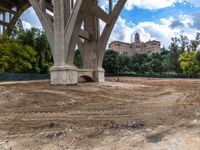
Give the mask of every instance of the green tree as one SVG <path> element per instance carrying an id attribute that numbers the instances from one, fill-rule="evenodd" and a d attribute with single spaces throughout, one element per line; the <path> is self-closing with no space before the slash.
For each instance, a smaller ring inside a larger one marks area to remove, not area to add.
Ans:
<path id="1" fill-rule="evenodd" d="M 199 50 L 198 49 L 199 44 L 200 46 L 200 33 L 197 33 L 196 36 L 195 40 L 191 40 L 190 43 L 190 49 L 194 50 L 195 51 Z"/>
<path id="2" fill-rule="evenodd" d="M 147 74 L 146 73 L 148 74 L 150 71 L 151 73 L 151 67 L 150 69 L 149 63 L 144 63 L 140 65 L 140 68 L 139 73 Z"/>
<path id="3" fill-rule="evenodd" d="M 130 70 L 131 66 L 131 58 L 127 56 L 120 55 L 118 56 L 119 62 L 117 61 L 118 62 L 117 65 L 119 64 L 118 68 L 119 66 L 119 72 L 123 73 L 124 72 L 130 72 L 131 68 Z"/>
<path id="4" fill-rule="evenodd" d="M 37 54 L 36 51 L 29 46 L 27 45 L 22 45 L 17 41 L 10 40 L 7 35 L 4 35 L 0 40 L 0 71 L 3 72 L 8 72 L 23 73 L 32 72 L 33 66 L 33 65 L 36 61 L 35 55 Z"/>
<path id="5" fill-rule="evenodd" d="M 161 74 L 163 72 L 164 68 L 162 62 L 158 59 L 154 59 L 150 62 L 149 66 L 150 64 L 151 70 L 149 71 L 153 71 L 153 72 Z"/>
<path id="6" fill-rule="evenodd" d="M 189 40 L 187 36 L 180 35 L 179 39 L 178 37 L 178 42 L 180 46 L 179 45 L 179 50 L 181 53 L 185 53 L 183 52 L 188 51 L 189 45 Z"/>
<path id="7" fill-rule="evenodd" d="M 161 53 L 162 61 L 163 68 L 163 72 L 169 72 L 171 67 L 170 64 L 170 51 L 166 51 Z"/>
<path id="8" fill-rule="evenodd" d="M 186 74 L 190 76 L 197 74 L 200 70 L 199 61 L 198 63 L 197 57 L 197 53 L 194 51 L 188 51 L 190 52 L 186 52 L 180 55 L 179 60 L 180 64 L 184 74 Z"/>
<path id="9" fill-rule="evenodd" d="M 197 59 L 200 63 L 200 51 L 197 51 Z"/>
<path id="10" fill-rule="evenodd" d="M 140 72 L 140 64 L 136 63 L 135 62 L 132 66 L 132 70 L 137 73 L 138 72 Z"/>
<path id="11" fill-rule="evenodd" d="M 28 45 L 34 49 L 37 53 L 36 57 L 36 61 L 34 65 L 33 63 L 33 67 L 32 69 L 34 73 L 47 73 L 49 72 L 49 68 L 53 65 L 53 60 L 50 47 L 48 41 L 44 32 L 38 29 L 34 28 L 28 29 L 30 30 L 25 30 L 17 28 L 15 28 L 14 31 L 13 31 L 10 39 L 13 40 L 17 41 L 23 45 Z"/>
<path id="12" fill-rule="evenodd" d="M 118 61 L 117 63 L 118 55 L 120 55 L 116 52 L 111 50 L 106 50 L 104 57 L 103 64 L 103 68 L 105 69 L 106 73 L 108 73 L 117 74 L 118 68 Z"/>
<path id="13" fill-rule="evenodd" d="M 35 63 L 36 73 L 38 69 L 39 72 L 37 73 L 47 73 L 49 72 L 49 68 L 53 65 L 53 60 L 50 47 L 48 43 L 48 41 L 44 32 L 42 32 L 36 36 L 35 43 L 35 49 L 37 52 L 37 57 L 36 55 L 37 61 L 36 65 Z"/>
<path id="14" fill-rule="evenodd" d="M 75 52 L 74 59 L 74 64 L 76 67 L 81 69 L 82 67 L 83 69 L 83 62 L 81 56 L 80 51 L 78 48 Z"/>
<path id="15" fill-rule="evenodd" d="M 179 48 L 179 39 L 177 38 L 172 38 L 171 41 L 171 43 L 169 47 L 170 51 L 169 62 L 171 67 L 170 68 L 171 70 L 176 72 L 177 73 L 181 73 L 182 71 L 181 67 L 180 66 L 179 60 L 178 60 L 181 53 L 182 53 Z"/>

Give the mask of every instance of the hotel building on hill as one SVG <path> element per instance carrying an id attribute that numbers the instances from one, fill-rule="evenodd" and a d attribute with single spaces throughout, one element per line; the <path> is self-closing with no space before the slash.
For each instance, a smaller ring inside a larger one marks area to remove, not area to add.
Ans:
<path id="1" fill-rule="evenodd" d="M 153 40 L 154 41 L 149 40 L 149 41 L 145 43 L 140 41 L 140 37 L 139 33 L 136 33 L 135 36 L 135 42 L 131 43 L 127 43 L 119 41 L 112 41 L 109 45 L 109 50 L 112 50 L 118 52 L 123 55 L 128 56 L 132 56 L 136 54 L 136 53 L 140 54 L 144 54 L 145 52 L 145 54 L 160 53 L 161 51 L 160 52 L 161 43 L 159 41 Z"/>

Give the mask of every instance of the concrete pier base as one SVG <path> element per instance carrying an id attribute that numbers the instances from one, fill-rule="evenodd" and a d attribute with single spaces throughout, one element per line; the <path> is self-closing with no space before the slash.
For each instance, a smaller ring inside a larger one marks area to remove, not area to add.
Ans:
<path id="1" fill-rule="evenodd" d="M 62 66 L 55 66 L 51 67 L 50 71 L 51 75 L 51 84 L 56 85 L 70 85 L 77 84 L 78 82 L 78 78 L 80 77 L 84 77 L 86 79 L 91 79 L 91 81 L 98 82 L 104 82 L 105 80 L 104 73 L 105 73 L 104 69 L 101 68 L 96 70 L 88 69 L 78 69 L 74 66 L 64 65 Z"/>
<path id="2" fill-rule="evenodd" d="M 95 82 L 104 82 L 105 80 L 105 70 L 102 68 L 95 70 L 94 73 L 93 77 Z"/>
<path id="3" fill-rule="evenodd" d="M 103 82 L 105 81 L 104 72 L 105 72 L 104 69 L 101 68 L 96 70 L 86 69 L 78 69 L 74 66 L 66 65 L 62 65 L 64 66 L 55 66 L 51 67 L 50 71 L 51 75 L 51 84 L 56 85 L 70 85 L 77 84 L 78 82 L 78 78 L 80 77 L 84 77 L 86 80 L 86 78 L 90 79 L 95 82 Z"/>
<path id="4" fill-rule="evenodd" d="M 56 85 L 68 85 L 77 84 L 78 82 L 78 73 L 77 68 L 72 66 L 65 65 L 63 66 L 54 66 L 50 69 L 51 77 L 51 84 Z"/>
<path id="5" fill-rule="evenodd" d="M 91 69 L 79 69 L 78 72 L 78 78 L 81 77 L 85 78 L 86 80 L 88 79 L 89 81 L 100 82 L 104 82 L 105 80 L 104 73 L 105 73 L 104 69 L 99 69 L 95 70 Z"/>

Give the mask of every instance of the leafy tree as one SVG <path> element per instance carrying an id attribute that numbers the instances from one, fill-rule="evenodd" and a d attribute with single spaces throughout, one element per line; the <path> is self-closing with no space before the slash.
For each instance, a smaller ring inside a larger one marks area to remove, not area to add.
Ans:
<path id="1" fill-rule="evenodd" d="M 140 64 L 136 63 L 135 62 L 132 66 L 132 70 L 135 72 L 140 72 L 141 68 L 140 70 Z"/>
<path id="2" fill-rule="evenodd" d="M 37 63 L 35 64 L 36 68 L 40 70 L 39 73 L 47 73 L 49 72 L 49 68 L 53 65 L 53 60 L 50 47 L 48 43 L 48 41 L 44 32 L 40 32 L 42 33 L 38 34 L 35 40 L 35 49 L 37 52 Z"/>
<path id="3" fill-rule="evenodd" d="M 162 62 L 158 59 L 153 59 L 150 63 L 151 70 L 156 73 L 160 73 L 161 74 L 163 72 L 164 68 Z"/>
<path id="4" fill-rule="evenodd" d="M 15 28 L 12 34 L 10 39 L 13 40 L 17 41 L 23 45 L 28 45 L 32 47 L 37 53 L 36 57 L 36 61 L 33 65 L 33 67 L 32 69 L 34 73 L 47 73 L 49 72 L 49 68 L 53 65 L 53 60 L 50 47 L 48 41 L 44 32 L 38 29 L 34 28 L 27 30 L 16 28 Z"/>
<path id="5" fill-rule="evenodd" d="M 126 65 L 124 66 L 123 67 L 121 71 L 122 72 L 129 72 L 130 71 L 128 67 Z"/>
<path id="6" fill-rule="evenodd" d="M 165 47 L 164 45 L 161 49 L 161 53 L 164 53 L 169 51 L 165 48 Z"/>
<path id="7" fill-rule="evenodd" d="M 37 54 L 36 51 L 29 46 L 27 45 L 21 45 L 18 41 L 14 41 L 9 39 L 8 36 L 4 35 L 3 38 L 0 39 L 0 71 L 3 72 L 10 72 L 21 73 L 32 72 L 33 66 L 33 65 L 36 61 L 35 55 Z"/>
<path id="8" fill-rule="evenodd" d="M 137 63 L 141 64 L 145 63 L 148 58 L 148 55 L 146 54 L 135 54 L 132 58 L 132 63 Z"/>
<path id="9" fill-rule="evenodd" d="M 75 51 L 74 61 L 74 65 L 78 68 L 83 68 L 83 62 L 81 57 L 80 50 L 79 49 Z"/>
<path id="10" fill-rule="evenodd" d="M 190 49 L 194 50 L 195 51 L 199 50 L 198 49 L 199 44 L 200 46 L 200 33 L 197 33 L 196 36 L 195 40 L 191 40 L 190 43 Z"/>
<path id="11" fill-rule="evenodd" d="M 200 63 L 200 51 L 197 51 L 197 55 L 196 53 L 197 57 L 197 59 Z"/>
<path id="12" fill-rule="evenodd" d="M 117 59 L 120 59 L 116 61 L 118 62 L 117 65 L 119 64 L 118 68 L 119 66 L 119 72 L 123 73 L 124 72 L 129 72 L 131 67 L 131 58 L 127 56 L 125 56 L 119 55 Z"/>
<path id="13" fill-rule="evenodd" d="M 32 28 L 28 30 L 19 30 L 18 35 L 17 34 L 18 39 L 22 44 L 31 46 L 32 47 L 35 49 L 36 48 L 36 44 L 37 36 L 38 38 L 41 34 L 41 31 L 39 29 L 35 28 Z"/>
<path id="14" fill-rule="evenodd" d="M 190 76 L 191 76 L 198 73 L 200 70 L 199 61 L 198 63 L 197 57 L 197 53 L 194 51 L 188 51 L 190 52 L 186 52 L 180 55 L 179 60 L 180 64 L 184 74 L 186 74 Z"/>
<path id="15" fill-rule="evenodd" d="M 179 50 L 182 54 L 183 53 L 188 50 L 189 46 L 189 40 L 187 36 L 180 35 L 179 39 L 178 37 L 179 46 L 180 44 Z"/>
<path id="16" fill-rule="evenodd" d="M 145 63 L 141 65 L 140 64 L 140 68 L 139 73 L 144 73 L 144 74 L 151 71 L 151 69 L 149 65 L 149 63 Z"/>
<path id="17" fill-rule="evenodd" d="M 179 39 L 177 38 L 172 38 L 171 41 L 172 39 L 170 46 L 169 45 L 170 52 L 169 61 L 171 68 L 170 66 L 171 70 L 172 70 L 178 73 L 181 73 L 182 72 L 179 62 L 179 60 L 178 60 L 181 53 L 180 49 L 179 48 Z"/>
<path id="18" fill-rule="evenodd" d="M 163 72 L 167 72 L 171 71 L 170 68 L 171 70 L 170 61 L 170 52 L 168 51 L 164 52 L 166 53 L 161 53 L 162 61 L 163 68 Z"/>
<path id="19" fill-rule="evenodd" d="M 107 50 L 105 53 L 103 63 L 103 68 L 105 69 L 106 73 L 109 73 L 116 74 L 118 69 L 118 65 L 117 61 L 118 57 L 118 53 L 114 51 L 111 50 Z"/>

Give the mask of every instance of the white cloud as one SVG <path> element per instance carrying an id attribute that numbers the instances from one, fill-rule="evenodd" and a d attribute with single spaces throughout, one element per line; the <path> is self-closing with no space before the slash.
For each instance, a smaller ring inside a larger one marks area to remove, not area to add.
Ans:
<path id="1" fill-rule="evenodd" d="M 200 0 L 186 0 L 187 2 L 193 4 L 195 6 L 199 7 L 200 5 Z"/>
<path id="2" fill-rule="evenodd" d="M 135 6 L 146 9 L 150 9 L 150 10 L 154 9 L 158 9 L 165 8 L 171 6 L 175 3 L 181 1 L 179 0 L 128 0 L 125 6 L 126 9 L 128 10 L 132 10 L 134 6 Z"/>
<path id="3" fill-rule="evenodd" d="M 136 25 L 132 24 L 130 27 L 130 23 L 127 23 L 126 20 L 120 17 L 119 18 L 112 33 L 109 41 L 118 40 L 126 42 L 134 42 L 134 36 L 136 32 L 140 32 L 141 40 L 145 42 L 149 40 L 149 39 L 153 40 L 154 39 L 160 41 L 162 45 L 168 47 L 170 43 L 172 37 L 175 37 L 180 35 L 184 35 L 188 36 L 189 39 L 193 39 L 198 31 L 199 33 L 200 31 L 200 30 L 197 29 L 191 26 L 193 21 L 191 16 L 187 15 L 181 15 L 177 18 L 172 18 L 174 17 L 166 18 L 162 18 L 158 23 L 152 22 L 140 22 L 140 23 Z M 178 19 L 182 26 L 171 27 L 171 25 Z"/>
<path id="4" fill-rule="evenodd" d="M 126 10 L 131 10 L 136 6 L 140 8 L 153 10 L 156 9 L 167 8 L 165 7 L 173 6 L 173 4 L 177 2 L 181 2 L 184 0 L 127 0 L 125 7 Z M 108 10 L 109 5 L 109 1 L 107 0 L 104 0 L 100 1 L 100 7 L 104 10 Z M 116 4 L 117 0 L 114 0 L 113 3 L 113 7 Z"/>
<path id="5" fill-rule="evenodd" d="M 128 0 L 125 6 L 125 7 L 127 10 L 131 10 L 136 6 L 140 8 L 154 10 L 160 9 L 172 6 L 176 3 L 178 2 L 181 3 L 186 4 L 186 2 L 187 2 L 195 6 L 199 7 L 200 5 L 200 0 Z"/>
<path id="6" fill-rule="evenodd" d="M 198 12 L 193 12 L 191 15 L 193 21 L 191 22 L 192 26 L 193 27 L 200 30 L 200 16 L 199 18 L 200 14 L 200 11 L 196 11 Z"/>
<path id="7" fill-rule="evenodd" d="M 31 29 L 32 27 L 32 26 L 29 22 L 23 21 L 22 22 L 23 28 L 26 29 Z"/>
<path id="8" fill-rule="evenodd" d="M 35 12 L 31 6 L 30 8 L 25 11 L 21 16 L 20 19 L 23 20 L 26 27 L 30 27 L 29 26 L 27 23 L 31 24 L 33 26 L 31 27 L 35 27 L 41 29 L 42 29 L 42 26 Z"/>
<path id="9" fill-rule="evenodd" d="M 150 38 L 150 34 L 144 31 L 144 29 L 139 26 L 135 25 L 132 23 L 131 22 L 127 23 L 126 24 L 126 20 L 120 17 L 119 17 L 118 21 L 117 21 L 112 33 L 110 37 L 109 41 L 118 40 L 126 42 L 130 42 L 134 40 L 134 36 L 136 31 L 140 33 L 143 39 L 144 40 L 148 40 Z"/>

